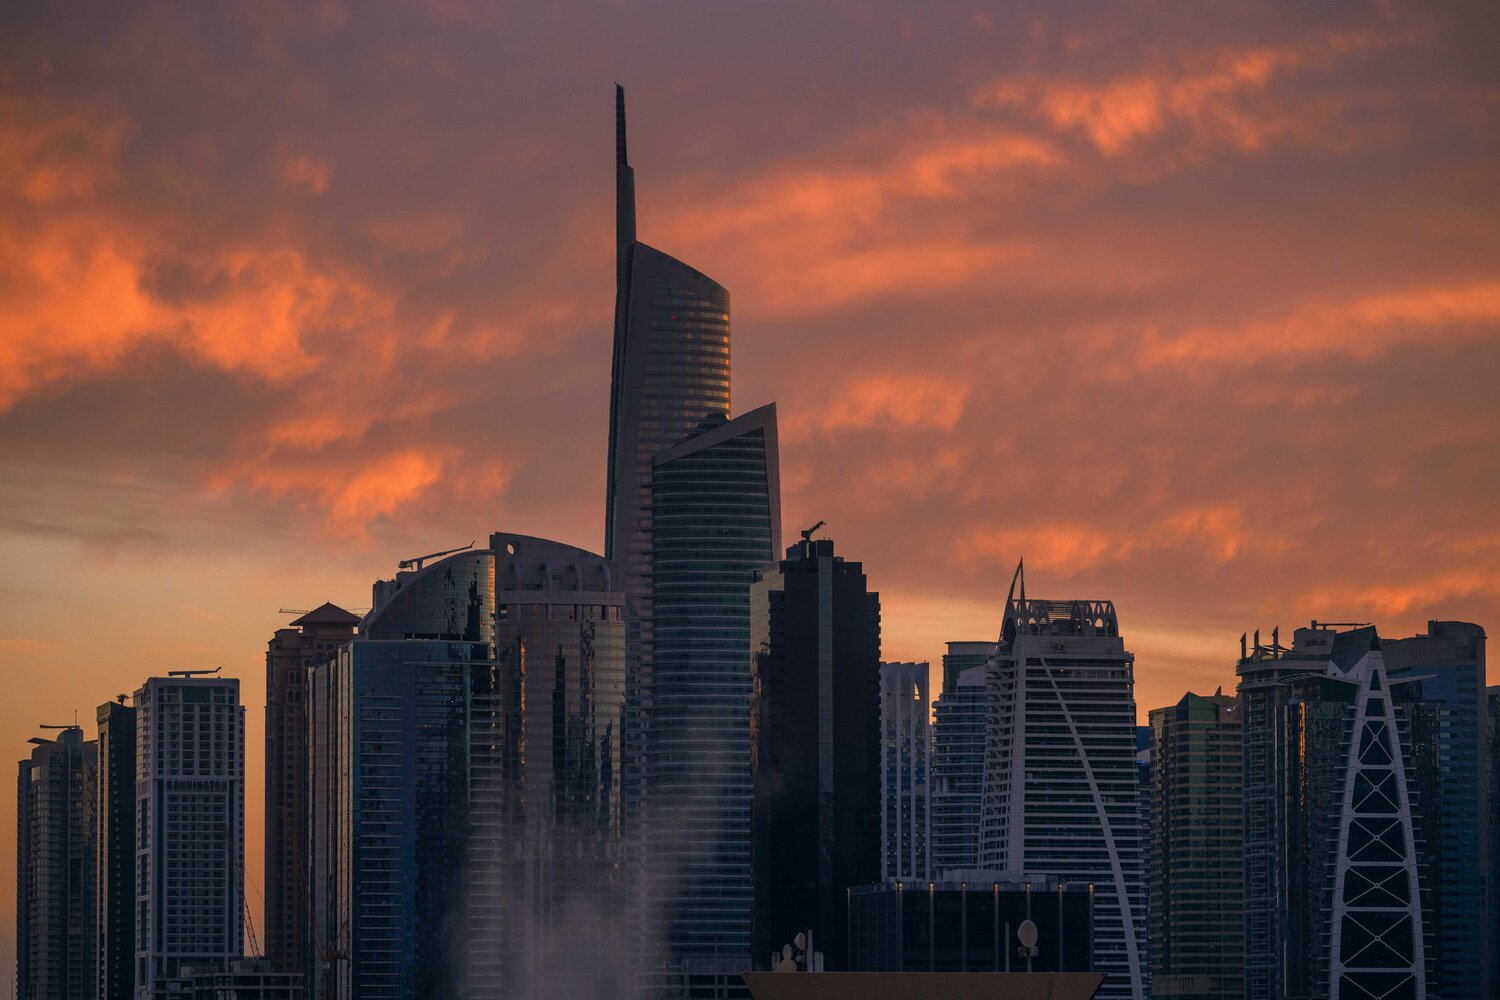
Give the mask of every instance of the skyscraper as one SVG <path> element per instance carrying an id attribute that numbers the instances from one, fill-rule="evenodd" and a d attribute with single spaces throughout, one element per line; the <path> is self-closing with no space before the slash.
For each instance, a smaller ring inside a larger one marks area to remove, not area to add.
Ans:
<path id="1" fill-rule="evenodd" d="M 169 984 L 188 966 L 227 970 L 229 962 L 244 955 L 244 716 L 237 679 L 212 676 L 168 676 L 148 679 L 136 693 L 138 759 L 136 873 L 137 908 L 136 995 L 141 1000 L 164 1000 Z"/>
<path id="2" fill-rule="evenodd" d="M 525 535 L 495 533 L 486 549 L 450 553 L 373 586 L 373 606 L 356 636 L 311 672 L 310 714 L 313 947 L 320 960 L 309 992 L 340 1000 L 459 995 L 481 1000 L 510 996 L 549 997 L 615 993 L 634 972 L 634 956 L 622 943 L 620 734 L 624 691 L 623 600 L 602 557 L 571 546 Z"/>
<path id="3" fill-rule="evenodd" d="M 1500 685 L 1486 688 L 1487 720 L 1487 735 L 1490 762 L 1489 803 L 1489 866 L 1488 899 L 1490 938 L 1492 942 L 1500 943 Z M 1500 996 L 1500 961 L 1491 955 L 1489 974 L 1489 994 L 1493 997 Z"/>
<path id="4" fill-rule="evenodd" d="M 136 755 L 136 708 L 125 703 L 126 695 L 120 695 L 117 700 L 100 705 L 97 711 L 98 750 L 96 811 L 96 920 L 99 1000 L 129 1000 L 134 996 L 135 972 Z"/>
<path id="5" fill-rule="evenodd" d="M 1125 650 L 1112 602 L 1028 600 L 1019 568 L 1020 594 L 1008 597 L 999 647 L 988 668 L 989 723 L 980 836 L 980 867 L 1020 875 L 1092 880 L 1096 885 L 1095 967 L 1110 974 L 1099 996 L 1145 1000 L 1146 955 L 1145 892 L 1135 758 L 1135 704 L 1133 696 L 1133 655 Z"/>
<path id="6" fill-rule="evenodd" d="M 1491 759 L 1488 746 L 1485 687 L 1485 632 L 1477 624 L 1431 620 L 1426 634 L 1380 642 L 1392 685 L 1401 684 L 1414 784 L 1414 822 L 1420 833 L 1421 878 L 1430 910 L 1426 921 L 1430 954 L 1427 990 L 1431 997 L 1478 997 L 1485 992 L 1495 947 L 1486 917 L 1494 895 L 1488 877 L 1490 863 L 1489 808 Z"/>
<path id="7" fill-rule="evenodd" d="M 670 960 L 707 969 L 743 971 L 750 959 L 750 827 L 751 793 L 749 711 L 751 689 L 749 591 L 756 571 L 772 561 L 780 546 L 779 468 L 774 403 L 727 421 L 718 413 L 703 421 L 694 435 L 657 455 L 653 465 L 651 518 L 652 574 L 655 629 L 648 807 L 651 843 L 648 859 L 653 892 L 661 892 Z"/>
<path id="8" fill-rule="evenodd" d="M 313 949 L 319 963 L 308 990 L 322 1000 L 382 1000 L 439 995 L 469 986 L 466 909 L 470 903 L 468 861 L 472 792 L 484 789 L 501 798 L 513 787 L 490 769 L 519 768 L 519 760 L 493 752 L 517 742 L 505 729 L 516 680 L 499 678 L 494 661 L 494 560 L 489 550 L 469 550 L 408 569 L 372 586 L 372 607 L 355 638 L 312 669 L 309 702 L 310 805 L 309 816 Z M 469 995 L 488 998 L 494 994 L 475 988 Z"/>
<path id="9" fill-rule="evenodd" d="M 930 795 L 930 865 L 933 878 L 948 878 L 948 872 L 978 869 L 979 820 L 983 782 L 987 709 L 984 665 L 995 652 L 996 643 L 950 642 L 943 658 L 944 688 L 934 707 Z"/>
<path id="10" fill-rule="evenodd" d="M 1282 647 L 1275 633 L 1270 645 L 1247 647 L 1238 667 L 1244 715 L 1246 995 L 1251 998 L 1420 998 L 1428 995 L 1427 891 L 1419 879 L 1421 834 L 1413 808 L 1415 768 L 1407 708 L 1416 690 L 1390 677 L 1375 628 L 1363 627 L 1341 632 L 1315 626 L 1296 630 L 1292 648 Z"/>
<path id="11" fill-rule="evenodd" d="M 893 662 L 880 665 L 880 711 L 882 863 L 881 880 L 927 880 L 930 838 L 929 797 L 931 737 L 930 727 L 929 666 L 926 662 Z"/>
<path id="12" fill-rule="evenodd" d="M 265 955 L 279 971 L 309 974 L 313 967 L 309 929 L 311 911 L 307 883 L 307 684 L 310 667 L 335 655 L 338 646 L 350 638 L 360 618 L 330 603 L 325 603 L 275 632 L 266 652 L 265 781 L 265 882 Z"/>
<path id="13" fill-rule="evenodd" d="M 950 641 L 946 643 L 947 649 L 942 658 L 942 685 L 940 696 L 949 692 L 958 682 L 959 677 L 965 672 L 975 667 L 983 667 L 995 651 L 996 644 L 991 641 Z"/>
<path id="14" fill-rule="evenodd" d="M 519 685 L 520 712 L 506 728 L 523 739 L 519 790 L 488 823 L 476 824 L 476 856 L 499 860 L 503 864 L 473 863 L 470 880 L 490 879 L 495 884 L 484 896 L 500 905 L 470 910 L 474 959 L 492 961 L 506 996 L 566 1000 L 579 996 L 622 995 L 635 984 L 635 940 L 628 934 L 630 887 L 623 870 L 621 745 L 625 679 L 624 597 L 614 587 L 609 563 L 594 553 L 546 539 L 497 532 L 489 542 L 496 561 L 496 661 L 502 683 Z M 499 772 L 513 772 L 510 760 Z"/>
<path id="15" fill-rule="evenodd" d="M 1241 729 L 1237 698 L 1219 692 L 1206 697 L 1188 693 L 1174 706 L 1151 710 L 1151 789 L 1153 798 L 1150 872 L 1151 966 L 1153 996 L 1201 1000 L 1243 996 L 1243 838 Z"/>
<path id="16" fill-rule="evenodd" d="M 880 868 L 879 716 L 880 596 L 869 591 L 861 565 L 835 555 L 833 540 L 805 538 L 788 549 L 784 561 L 758 572 L 750 593 L 752 688 L 750 727 L 754 800 L 752 811 L 753 956 L 756 966 L 775 968 L 767 959 L 804 929 L 813 929 L 813 943 L 829 971 L 847 970 L 847 890 L 879 880 Z"/>
<path id="17" fill-rule="evenodd" d="M 644 743 L 652 696 L 653 630 L 652 601 L 652 462 L 657 455 L 691 435 L 706 416 L 727 417 L 730 411 L 729 293 L 705 274 L 637 240 L 634 175 L 628 161 L 624 91 L 616 86 L 616 143 L 617 279 L 613 345 L 604 556 L 616 565 L 616 587 L 626 595 L 628 684 L 625 747 L 628 758 L 626 797 L 627 825 L 637 823 L 645 771 Z"/>
<path id="18" fill-rule="evenodd" d="M 63 728 L 55 740 L 32 738 L 35 749 L 18 767 L 17 968 L 17 996 L 32 1000 L 90 1000 L 95 996 L 96 962 L 94 877 L 97 744 L 84 741 L 81 728 Z"/>

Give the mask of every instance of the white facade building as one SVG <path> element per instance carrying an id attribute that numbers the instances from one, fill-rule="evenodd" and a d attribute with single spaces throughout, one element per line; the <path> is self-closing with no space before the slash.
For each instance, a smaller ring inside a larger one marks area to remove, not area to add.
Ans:
<path id="1" fill-rule="evenodd" d="M 136 998 L 152 1000 L 168 995 L 169 985 L 188 967 L 228 970 L 230 961 L 243 957 L 244 717 L 237 678 L 171 676 L 150 679 L 134 694 L 137 711 Z"/>
<path id="2" fill-rule="evenodd" d="M 882 663 L 881 668 L 881 794 L 882 816 L 882 879 L 886 881 L 905 880 L 926 880 L 929 876 L 928 850 L 930 841 L 929 786 L 931 736 L 930 725 L 929 666 L 927 662 Z"/>
<path id="3" fill-rule="evenodd" d="M 1054 877 L 1065 881 L 1092 881 L 1096 895 L 1095 967 L 1109 975 L 1098 996 L 1110 1000 L 1146 1000 L 1147 967 L 1143 835 L 1138 807 L 1132 653 L 1125 651 L 1112 602 L 1026 600 L 1023 580 L 1020 598 L 1008 599 L 999 649 L 987 668 L 988 724 L 980 829 L 980 867 L 1019 878 Z"/>

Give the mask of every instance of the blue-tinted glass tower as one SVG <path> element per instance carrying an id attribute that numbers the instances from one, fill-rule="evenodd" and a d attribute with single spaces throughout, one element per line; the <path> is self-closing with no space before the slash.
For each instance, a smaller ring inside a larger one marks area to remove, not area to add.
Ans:
<path id="1" fill-rule="evenodd" d="M 489 549 L 463 552 L 374 585 L 374 608 L 333 660 L 313 667 L 309 719 L 313 951 L 320 959 L 310 991 L 319 998 L 538 997 L 622 994 L 635 980 L 634 954 L 622 941 L 628 895 L 621 886 L 621 737 L 624 695 L 624 606 L 605 559 L 581 549 L 525 535 L 494 534 Z"/>
<path id="2" fill-rule="evenodd" d="M 1428 909 L 1429 997 L 1467 997 L 1484 995 L 1495 948 L 1486 917 L 1494 889 L 1487 883 L 1490 864 L 1489 807 L 1491 761 L 1487 741 L 1484 631 L 1478 625 L 1460 622 L 1430 621 L 1426 634 L 1381 642 L 1392 683 L 1401 683 L 1411 743 L 1415 820 L 1422 839 L 1420 852 L 1424 906 Z"/>
<path id="3" fill-rule="evenodd" d="M 652 544 L 652 461 L 659 453 L 687 438 L 708 414 L 726 418 L 730 411 L 729 293 L 724 287 L 692 267 L 637 240 L 633 167 L 628 162 L 624 91 L 616 87 L 616 138 L 617 280 L 613 342 L 604 556 L 616 566 L 616 585 L 626 596 L 627 640 L 626 823 L 633 831 L 637 826 L 647 767 L 643 744 L 652 702 L 653 629 Z"/>
<path id="4" fill-rule="evenodd" d="M 750 674 L 750 588 L 757 570 L 772 562 L 780 545 L 779 478 L 774 403 L 727 422 L 720 414 L 703 421 L 695 434 L 655 457 L 652 480 L 652 549 L 655 632 L 648 805 L 650 887 L 663 908 L 666 943 L 673 964 L 706 968 L 747 968 L 750 954 L 751 875 L 750 870 L 751 775 L 749 734 Z"/>

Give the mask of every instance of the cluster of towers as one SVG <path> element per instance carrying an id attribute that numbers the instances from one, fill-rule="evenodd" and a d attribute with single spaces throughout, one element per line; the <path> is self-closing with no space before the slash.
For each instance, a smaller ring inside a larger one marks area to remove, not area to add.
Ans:
<path id="1" fill-rule="evenodd" d="M 1243 647 L 1238 695 L 1187 696 L 1137 728 L 1133 662 L 1111 601 L 1030 599 L 1019 567 L 992 642 L 950 642 L 934 701 L 926 663 L 880 663 L 880 596 L 815 528 L 783 549 L 775 404 L 730 415 L 729 293 L 701 272 L 638 241 L 622 92 L 616 91 L 617 274 L 603 554 L 516 532 L 403 563 L 361 616 L 327 603 L 276 631 L 267 651 L 264 959 L 247 918 L 243 848 L 244 717 L 236 681 L 207 675 L 158 678 L 99 710 L 96 742 L 75 726 L 40 744 L 20 768 L 19 996 L 33 998 L 280 997 L 336 999 L 744 996 L 740 972 L 774 964 L 784 944 L 807 932 L 823 969 L 1009 971 L 1016 924 L 1041 926 L 1041 943 L 1023 946 L 1027 967 L 1106 971 L 1101 998 L 1481 997 L 1496 975 L 1494 768 L 1500 697 L 1485 691 L 1482 630 L 1435 621 L 1426 636 L 1382 642 L 1371 627 L 1314 627 Z"/>

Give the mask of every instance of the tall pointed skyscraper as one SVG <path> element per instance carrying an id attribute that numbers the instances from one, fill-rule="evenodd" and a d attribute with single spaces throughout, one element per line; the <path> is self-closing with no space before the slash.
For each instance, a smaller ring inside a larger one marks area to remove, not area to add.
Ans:
<path id="1" fill-rule="evenodd" d="M 644 689 L 649 690 L 652 640 L 651 617 L 651 482 L 653 457 L 688 437 L 707 416 L 730 414 L 729 294 L 725 288 L 695 269 L 636 240 L 633 170 L 628 162 L 623 88 L 616 87 L 617 281 L 609 438 L 605 557 L 615 562 L 621 587 L 627 598 L 627 650 L 630 663 L 640 671 Z"/>
<path id="2" fill-rule="evenodd" d="M 727 290 L 697 270 L 637 240 L 633 168 L 628 163 L 624 91 L 616 85 L 617 283 L 613 347 L 604 556 L 613 563 L 616 587 L 625 596 L 626 694 L 622 748 L 622 826 L 626 871 L 642 871 L 647 832 L 646 800 L 652 769 L 648 743 L 653 707 L 653 539 L 652 480 L 654 459 L 695 432 L 706 418 L 727 419 L 730 405 L 729 298 Z M 768 562 L 776 550 L 773 545 L 764 558 Z"/>

